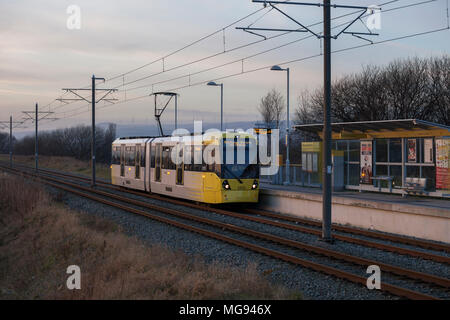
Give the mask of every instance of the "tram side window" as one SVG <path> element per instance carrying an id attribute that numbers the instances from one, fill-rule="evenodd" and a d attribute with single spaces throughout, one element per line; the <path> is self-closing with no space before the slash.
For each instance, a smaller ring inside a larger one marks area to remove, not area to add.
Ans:
<path id="1" fill-rule="evenodd" d="M 170 170 L 175 170 L 176 168 L 176 166 L 175 162 L 172 161 L 172 155 L 171 157 L 173 147 L 170 147 L 169 152 L 168 159 L 169 157 L 168 166 Z"/>
<path id="2" fill-rule="evenodd" d="M 199 152 L 199 147 L 201 151 L 201 146 L 196 145 L 192 145 L 191 153 L 192 161 L 192 165 L 191 170 L 193 171 L 202 172 L 203 156 L 201 152 Z"/>
<path id="3" fill-rule="evenodd" d="M 111 164 L 115 165 L 119 165 L 120 163 L 120 147 L 113 147 L 112 150 L 112 157 Z"/>
<path id="4" fill-rule="evenodd" d="M 201 147 L 193 145 L 185 146 L 185 161 L 187 161 L 186 157 L 190 157 L 190 164 L 185 162 L 184 167 L 185 171 L 208 172 L 212 172 L 220 170 L 220 164 L 207 165 L 203 156 L 204 154 L 204 150 L 206 146 L 201 146 Z M 211 156 L 214 157 L 215 155 L 215 150 L 213 150 Z M 197 155 L 194 153 L 197 152 Z"/>
<path id="5" fill-rule="evenodd" d="M 139 155 L 139 159 L 136 159 L 141 167 L 145 167 L 145 156 L 146 158 L 145 151 L 145 147 L 142 145 L 137 145 L 138 155 Z"/>
<path id="6" fill-rule="evenodd" d="M 205 158 L 203 161 L 204 163 L 202 168 L 203 170 L 201 171 L 212 172 L 220 172 L 220 165 L 219 163 L 215 163 L 216 149 L 212 149 L 211 151 L 207 153 L 208 158 L 209 156 L 208 162 L 214 162 L 211 164 L 206 164 Z M 206 146 L 204 146 L 203 150 L 205 150 Z"/>
<path id="7" fill-rule="evenodd" d="M 193 159 L 191 146 L 189 145 L 185 145 L 184 148 L 184 170 L 187 171 L 192 171 Z"/>
<path id="8" fill-rule="evenodd" d="M 169 152 L 169 148 L 167 147 L 163 147 L 162 150 L 162 161 L 161 165 L 162 169 L 168 169 L 168 164 Z"/>
<path id="9" fill-rule="evenodd" d="M 163 147 L 162 156 L 162 167 L 163 169 L 174 170 L 176 166 L 175 165 L 171 158 L 172 147 Z"/>
<path id="10" fill-rule="evenodd" d="M 145 167 L 146 163 L 145 164 L 146 160 L 146 155 L 145 146 L 141 146 L 141 167 Z"/>
<path id="11" fill-rule="evenodd" d="M 135 166 L 135 153 L 136 149 L 133 145 L 133 147 L 126 147 L 126 152 L 125 156 L 126 160 L 126 165 L 129 166 Z"/>
<path id="12" fill-rule="evenodd" d="M 130 150 L 129 152 L 130 147 L 125 147 L 124 150 L 125 148 L 124 161 L 126 166 L 130 165 L 129 164 L 129 156 Z"/>
<path id="13" fill-rule="evenodd" d="M 151 162 L 150 164 L 151 168 L 155 168 L 155 160 L 156 150 L 156 146 L 153 144 L 151 144 L 150 153 L 150 162 Z"/>
<path id="14" fill-rule="evenodd" d="M 131 148 L 130 151 L 130 166 L 135 166 L 135 164 L 136 158 L 135 160 L 136 152 L 136 148 L 134 145 L 133 147 L 129 147 Z"/>

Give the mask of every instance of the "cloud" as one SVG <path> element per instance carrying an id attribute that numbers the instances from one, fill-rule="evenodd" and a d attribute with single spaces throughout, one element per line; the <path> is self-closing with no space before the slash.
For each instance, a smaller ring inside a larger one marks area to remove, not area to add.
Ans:
<path id="1" fill-rule="evenodd" d="M 106 1 L 71 0 L 51 1 L 14 0 L 0 2 L 0 94 L 4 107 L 0 108 L 0 120 L 12 113 L 20 113 L 21 108 L 37 101 L 43 105 L 62 94 L 61 87 L 82 87 L 90 84 L 90 77 L 93 73 L 106 78 L 116 75 L 147 63 L 202 37 L 261 7 L 249 1 L 235 0 L 220 1 L 216 0 L 156 0 L 150 1 L 128 0 Z M 224 80 L 226 117 L 233 119 L 244 117 L 258 118 L 257 107 L 260 97 L 273 87 L 284 93 L 286 86 L 284 75 L 265 70 Z M 394 57 L 412 55 L 422 47 L 421 39 L 412 39 L 403 47 L 372 47 L 359 52 L 350 52 L 333 57 L 333 78 L 356 71 L 365 63 L 383 63 Z M 147 88 L 127 92 L 127 97 L 149 95 L 152 83 L 173 78 L 242 58 L 304 36 L 304 34 L 291 34 L 286 36 L 262 43 L 177 70 L 161 74 L 129 86 L 149 84 Z M 431 7 L 418 7 L 404 13 L 383 16 L 383 34 L 390 35 L 428 28 L 435 25 L 442 20 L 442 10 L 436 3 Z M 219 101 L 219 91 L 203 85 L 180 90 L 180 108 L 190 111 L 179 116 L 190 121 L 193 112 L 213 121 Z M 243 61 L 245 70 L 278 63 L 319 53 L 319 41 L 312 39 Z M 296 95 L 306 88 L 312 89 L 322 84 L 322 62 L 320 57 L 291 65 L 291 106 L 295 108 Z M 165 69 L 223 51 L 223 34 L 220 32 L 215 36 L 165 60 Z M 145 99 L 128 102 L 99 111 L 99 118 L 103 121 L 116 120 L 131 121 L 131 117 L 152 117 L 151 99 Z M 225 49 L 260 39 L 255 36 L 237 30 L 233 27 L 225 31 Z M 163 63 L 159 62 L 104 85 L 120 88 L 121 83 L 140 78 L 162 70 Z M 192 82 L 205 81 L 241 71 L 242 65 L 239 63 L 190 77 Z M 66 7 L 73 3 L 81 7 L 82 30 L 67 30 L 66 25 Z M 291 7 L 286 10 L 306 24 L 321 20 L 321 10 L 314 8 L 296 11 Z M 272 12 L 256 22 L 256 26 L 294 26 L 281 15 Z M 450 43 L 442 41 L 446 35 L 436 35 L 426 44 L 431 49 L 450 52 Z M 189 77 L 184 78 L 154 87 L 160 90 L 167 90 L 189 84 Z M 90 114 L 86 113 L 74 118 L 50 123 L 49 126 L 68 125 L 88 120 Z M 348 37 L 332 43 L 334 48 L 360 44 L 360 40 Z M 239 23 L 239 27 L 249 25 L 262 15 L 259 14 Z M 78 105 L 74 104 L 57 109 L 61 111 L 77 109 Z M 361 1 L 367 5 L 371 1 Z M 418 19 L 422 15 L 428 19 Z M 415 19 L 412 27 L 411 17 Z"/>

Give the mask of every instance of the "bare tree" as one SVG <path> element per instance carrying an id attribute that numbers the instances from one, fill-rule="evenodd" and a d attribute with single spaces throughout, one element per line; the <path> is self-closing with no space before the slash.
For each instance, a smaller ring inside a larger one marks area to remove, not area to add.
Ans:
<path id="1" fill-rule="evenodd" d="M 424 59 L 414 58 L 402 60 L 396 60 L 384 67 L 365 66 L 360 73 L 345 76 L 332 84 L 332 99 L 331 112 L 333 121 L 361 121 L 415 118 L 450 125 L 450 58 L 448 55 L 437 58 Z M 301 123 L 320 122 L 323 118 L 323 90 L 319 88 L 312 92 L 305 91 L 300 95 L 296 115 L 296 122 Z"/>
<path id="2" fill-rule="evenodd" d="M 279 128 L 281 119 L 284 113 L 285 109 L 285 105 L 283 96 L 279 92 L 273 89 L 267 93 L 261 100 L 258 109 L 262 117 L 265 124 L 270 127 L 274 124 L 276 128 Z"/>
<path id="3" fill-rule="evenodd" d="M 441 58 L 435 58 L 431 59 L 429 63 L 430 80 L 430 96 L 431 104 L 435 106 L 434 110 L 437 123 L 438 122 L 444 124 L 450 125 L 450 56 L 446 55 Z"/>
<path id="4" fill-rule="evenodd" d="M 2 132 L 0 132 L 0 153 L 8 153 L 9 151 L 9 134 Z"/>
<path id="5" fill-rule="evenodd" d="M 77 126 L 74 127 L 41 132 L 39 135 L 39 153 L 43 155 L 58 156 L 67 156 L 82 160 L 89 160 L 91 152 L 91 126 Z M 99 162 L 109 163 L 111 159 L 111 145 L 115 138 L 116 134 L 116 128 L 115 124 L 109 124 L 108 128 L 96 127 L 96 137 L 97 141 L 96 148 L 96 157 Z M 17 154 L 30 155 L 34 154 L 34 136 L 27 136 L 16 142 L 15 150 Z"/>

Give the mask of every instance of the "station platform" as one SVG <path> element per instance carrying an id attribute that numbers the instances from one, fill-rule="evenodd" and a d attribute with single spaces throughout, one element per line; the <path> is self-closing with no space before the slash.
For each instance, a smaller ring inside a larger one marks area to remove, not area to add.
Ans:
<path id="1" fill-rule="evenodd" d="M 373 230 L 450 243 L 450 200 L 415 196 L 410 196 L 403 198 L 399 195 L 370 192 L 346 191 L 333 192 L 332 205 L 332 221 L 335 223 Z M 261 183 L 260 190 L 260 207 L 267 210 L 321 221 L 322 215 L 322 190 L 318 188 L 313 188 L 290 185 L 276 185 Z"/>

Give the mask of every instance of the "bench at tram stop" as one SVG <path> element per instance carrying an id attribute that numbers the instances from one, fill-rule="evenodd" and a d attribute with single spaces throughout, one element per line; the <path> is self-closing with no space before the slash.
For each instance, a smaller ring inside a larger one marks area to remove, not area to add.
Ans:
<path id="1" fill-rule="evenodd" d="M 388 182 L 389 192 L 392 193 L 392 188 L 393 176 L 374 176 L 370 178 L 374 181 L 375 181 L 375 187 L 376 185 L 381 193 L 381 181 L 386 181 Z"/>
<path id="2" fill-rule="evenodd" d="M 427 194 L 426 190 L 425 192 L 427 179 L 425 178 L 418 178 L 406 177 L 405 180 L 405 184 L 402 189 L 403 189 L 404 193 L 403 192 L 402 197 L 405 197 L 410 194 Z"/>

